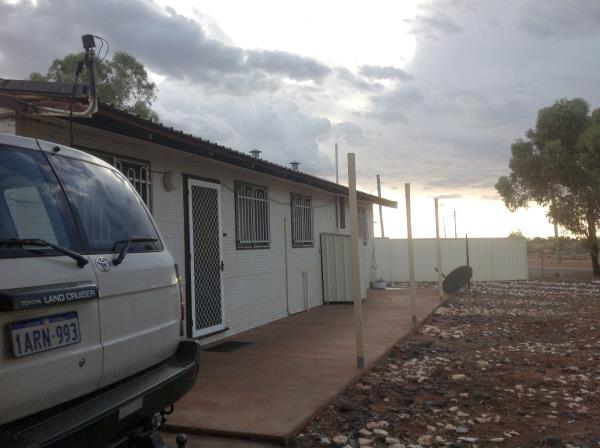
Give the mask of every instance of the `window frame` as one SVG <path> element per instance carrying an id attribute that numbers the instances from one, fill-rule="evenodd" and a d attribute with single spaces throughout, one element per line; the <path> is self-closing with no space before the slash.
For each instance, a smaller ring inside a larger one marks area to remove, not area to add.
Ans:
<path id="1" fill-rule="evenodd" d="M 244 181 L 234 181 L 234 204 L 235 226 L 235 232 L 236 250 L 247 250 L 270 249 L 272 240 L 271 237 L 271 230 L 270 225 L 271 211 L 269 195 L 269 190 L 267 186 L 259 185 Z M 240 211 L 238 208 L 239 190 L 244 187 L 249 188 L 253 191 L 258 190 L 264 191 L 265 195 L 265 199 L 260 199 L 256 197 L 250 197 L 244 196 L 245 199 L 254 201 L 255 206 L 259 201 L 263 201 L 266 205 L 266 218 L 265 227 L 269 241 L 258 241 L 256 237 L 256 230 L 255 226 L 251 227 L 251 233 L 254 233 L 254 240 L 249 242 L 244 242 L 240 241 L 240 237 L 241 231 L 239 217 L 240 219 Z"/>
<path id="2" fill-rule="evenodd" d="M 358 238 L 364 242 L 367 242 L 369 238 L 368 217 L 367 209 L 364 207 L 357 207 L 358 229 Z"/>
<path id="3" fill-rule="evenodd" d="M 336 196 L 336 211 L 337 225 L 338 229 L 342 230 L 346 230 L 346 204 L 345 197 L 341 196 Z"/>
<path id="4" fill-rule="evenodd" d="M 314 207 L 312 201 L 312 196 L 296 193 L 290 193 L 290 201 L 291 217 L 290 221 L 291 225 L 291 238 L 292 248 L 309 248 L 314 247 L 315 242 L 314 233 Z M 310 241 L 306 240 L 298 241 L 296 233 L 297 233 L 295 220 L 296 216 L 295 209 L 297 207 L 303 207 L 310 211 L 310 217 L 308 222 L 310 223 L 311 239 Z M 294 199 L 301 199 L 299 200 L 309 201 L 310 206 L 308 207 L 294 204 Z"/>

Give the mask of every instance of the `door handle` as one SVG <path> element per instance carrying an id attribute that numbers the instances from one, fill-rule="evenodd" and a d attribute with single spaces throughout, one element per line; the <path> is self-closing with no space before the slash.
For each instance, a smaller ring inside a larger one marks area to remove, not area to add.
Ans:
<path id="1" fill-rule="evenodd" d="M 224 263 L 222 260 L 220 263 L 220 270 L 223 271 L 224 271 Z"/>

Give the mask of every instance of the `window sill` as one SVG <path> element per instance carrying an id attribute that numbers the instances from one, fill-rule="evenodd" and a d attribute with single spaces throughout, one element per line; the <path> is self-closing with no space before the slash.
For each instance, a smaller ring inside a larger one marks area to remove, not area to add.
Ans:
<path id="1" fill-rule="evenodd" d="M 257 246 L 259 247 L 251 246 L 237 246 L 236 244 L 236 250 L 243 250 L 241 251 L 250 250 L 259 250 L 270 249 L 270 245 L 268 246 Z"/>

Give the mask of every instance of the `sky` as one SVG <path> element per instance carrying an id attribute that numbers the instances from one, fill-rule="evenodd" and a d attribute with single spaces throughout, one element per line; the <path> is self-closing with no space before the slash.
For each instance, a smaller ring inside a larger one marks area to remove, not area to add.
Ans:
<path id="1" fill-rule="evenodd" d="M 399 201 L 399 209 L 383 209 L 386 237 L 406 236 L 404 183 L 411 183 L 414 237 L 435 236 L 433 197 L 440 197 L 440 226 L 449 238 L 454 236 L 454 211 L 458 235 L 503 237 L 516 230 L 530 237 L 554 234 L 543 209 L 535 205 L 512 214 L 506 209 L 493 187 L 499 176 L 507 174 L 511 143 L 535 125 L 537 111 L 560 98 L 584 97 L 593 107 L 600 107 L 600 58 L 600 1 L 518 0 L 343 1 L 207 0 L 192 2 L 169 0 L 97 0 L 93 2 L 73 0 L 0 1 L 0 78 L 26 78 L 31 71 L 44 72 L 54 58 L 80 49 L 80 35 L 90 32 L 109 40 L 111 51 L 124 51 L 137 57 L 147 68 L 159 91 L 154 107 L 164 123 L 243 152 L 258 147 L 263 158 L 283 164 L 299 159 L 303 171 L 334 180 L 334 143 L 339 143 L 341 183 L 346 183 L 346 153 L 355 152 L 359 189 L 376 193 L 376 174 L 381 174 L 383 196 Z"/>

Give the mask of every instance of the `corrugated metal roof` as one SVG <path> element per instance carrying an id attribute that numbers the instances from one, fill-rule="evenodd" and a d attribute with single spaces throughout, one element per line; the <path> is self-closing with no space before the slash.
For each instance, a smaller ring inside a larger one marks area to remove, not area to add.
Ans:
<path id="1" fill-rule="evenodd" d="M 333 193 L 348 196 L 348 187 L 336 183 L 304 172 L 294 170 L 264 159 L 259 159 L 250 155 L 164 125 L 160 123 L 156 123 L 106 103 L 99 103 L 99 110 L 91 119 L 75 118 L 75 122 L 102 129 L 118 134 L 152 142 L 175 149 L 242 167 L 251 170 L 278 177 L 291 181 L 301 183 Z M 37 113 L 35 103 L 49 99 L 39 90 L 44 88 L 38 81 L 35 86 L 26 86 L 28 82 L 24 81 L 14 84 L 12 89 L 7 87 L 11 85 L 10 80 L 0 80 L 0 106 L 25 113 Z M 358 199 L 393 208 L 397 208 L 397 202 L 359 191 Z M 55 98 L 58 87 L 54 87 L 47 95 Z M 36 96 L 30 95 L 35 87 Z M 27 97 L 22 96 L 27 93 Z"/>

